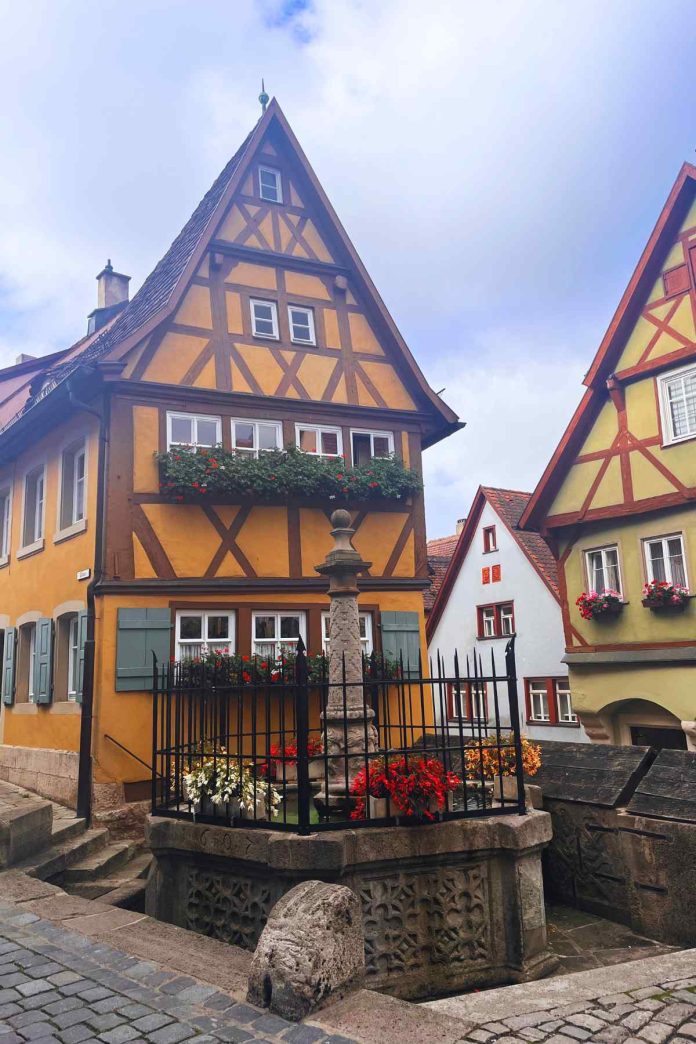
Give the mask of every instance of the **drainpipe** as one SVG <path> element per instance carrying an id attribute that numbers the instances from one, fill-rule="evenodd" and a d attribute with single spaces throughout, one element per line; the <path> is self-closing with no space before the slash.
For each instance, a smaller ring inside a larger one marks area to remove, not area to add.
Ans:
<path id="1" fill-rule="evenodd" d="M 76 398 L 68 381 L 68 395 L 71 406 L 99 418 L 99 441 L 97 475 L 97 497 L 95 531 L 95 553 L 93 574 L 87 588 L 87 620 L 84 655 L 77 796 L 77 815 L 90 825 L 92 808 L 92 732 L 95 668 L 95 588 L 103 578 L 104 484 L 106 468 L 107 437 L 105 416 L 106 402 L 102 402 L 102 411 L 98 410 Z"/>

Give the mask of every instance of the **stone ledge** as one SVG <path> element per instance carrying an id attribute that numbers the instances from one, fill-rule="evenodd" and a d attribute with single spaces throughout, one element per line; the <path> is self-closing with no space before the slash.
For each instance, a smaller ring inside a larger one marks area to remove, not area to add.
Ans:
<path id="1" fill-rule="evenodd" d="M 423 1007 L 446 1016 L 469 1023 L 488 1023 L 514 1016 L 595 1000 L 616 993 L 624 993 L 661 982 L 694 976 L 696 967 L 696 948 L 675 953 L 548 979 L 428 1002 Z"/>
<path id="2" fill-rule="evenodd" d="M 53 816 L 53 810 L 51 802 L 27 799 L 18 806 L 4 809 L 0 814 L 0 870 L 15 864 L 50 845 Z"/>

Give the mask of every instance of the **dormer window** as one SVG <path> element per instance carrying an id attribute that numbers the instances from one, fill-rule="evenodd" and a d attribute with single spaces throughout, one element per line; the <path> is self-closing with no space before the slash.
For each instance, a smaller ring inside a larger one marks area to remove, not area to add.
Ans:
<path id="1" fill-rule="evenodd" d="M 252 330 L 254 336 L 273 339 L 278 339 L 278 321 L 277 308 L 274 302 L 255 300 L 252 299 L 250 303 L 251 308 Z"/>
<path id="2" fill-rule="evenodd" d="M 264 200 L 276 203 L 282 203 L 282 187 L 281 176 L 279 171 L 269 167 L 259 167 L 259 196 Z"/>

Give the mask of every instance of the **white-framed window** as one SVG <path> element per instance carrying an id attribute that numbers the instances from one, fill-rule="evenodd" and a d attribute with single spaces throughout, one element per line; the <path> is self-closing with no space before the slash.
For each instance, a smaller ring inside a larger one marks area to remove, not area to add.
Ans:
<path id="1" fill-rule="evenodd" d="M 485 682 L 460 682 L 459 685 L 452 683 L 450 689 L 450 719 L 465 719 L 484 722 L 488 721 L 487 696 L 487 686 Z"/>
<path id="2" fill-rule="evenodd" d="M 558 722 L 565 723 L 576 723 L 578 719 L 572 708 L 570 684 L 568 679 L 557 679 L 554 683 L 556 700 L 557 718 Z"/>
<path id="3" fill-rule="evenodd" d="M 296 442 L 299 449 L 310 454 L 324 456 L 337 456 L 343 453 L 342 439 L 342 433 L 340 428 L 328 427 L 306 424 L 296 424 Z"/>
<path id="4" fill-rule="evenodd" d="M 277 306 L 275 302 L 251 299 L 250 304 L 253 336 L 274 339 L 279 339 Z"/>
<path id="5" fill-rule="evenodd" d="M 5 563 L 9 557 L 10 551 L 11 517 L 11 508 L 12 500 L 10 486 L 0 490 L 0 564 Z"/>
<path id="6" fill-rule="evenodd" d="M 508 636 L 514 634 L 514 613 L 512 604 L 505 604 L 500 607 L 500 622 L 501 634 Z"/>
<path id="7" fill-rule="evenodd" d="M 370 655 L 373 651 L 373 637 L 372 614 L 360 612 L 359 615 L 359 621 L 360 637 L 363 655 Z M 326 612 L 322 614 L 322 651 L 327 657 L 330 653 L 330 613 Z"/>
<path id="8" fill-rule="evenodd" d="M 548 691 L 546 679 L 529 680 L 528 686 L 530 717 L 530 721 L 550 722 L 550 710 L 548 702 Z"/>
<path id="9" fill-rule="evenodd" d="M 81 440 L 63 450 L 61 457 L 61 477 L 59 515 L 59 530 L 65 530 L 85 519 L 86 451 L 85 440 Z"/>
<path id="10" fill-rule="evenodd" d="M 31 547 L 43 539 L 44 533 L 45 483 L 45 466 L 41 465 L 26 474 L 24 485 L 24 506 L 22 540 L 23 548 Z"/>
<path id="11" fill-rule="evenodd" d="M 352 461 L 354 466 L 368 463 L 372 458 L 388 458 L 394 453 L 394 437 L 392 432 L 361 430 L 353 429 L 351 433 Z"/>
<path id="12" fill-rule="evenodd" d="M 600 594 L 608 590 L 612 590 L 621 594 L 621 579 L 619 561 L 618 547 L 615 545 L 586 551 L 587 572 L 590 589 Z"/>
<path id="13" fill-rule="evenodd" d="M 278 658 L 283 654 L 295 652 L 299 637 L 306 645 L 306 621 L 305 612 L 289 610 L 281 611 L 263 610 L 252 612 L 252 654 L 271 660 Z"/>
<path id="14" fill-rule="evenodd" d="M 681 533 L 663 537 L 651 538 L 644 541 L 647 580 L 665 581 L 672 584 L 687 586 L 687 578 L 683 540 Z"/>
<path id="15" fill-rule="evenodd" d="M 221 433 L 221 418 L 217 416 L 183 413 L 167 412 L 167 443 L 168 449 L 174 446 L 183 447 L 212 447 L 220 444 L 222 440 Z"/>
<path id="16" fill-rule="evenodd" d="M 233 449 L 239 452 L 258 457 L 259 452 L 282 449 L 282 427 L 281 422 L 269 421 L 258 421 L 241 418 L 231 420 L 231 436 Z"/>
<path id="17" fill-rule="evenodd" d="M 177 612 L 176 621 L 176 659 L 181 660 L 195 659 L 208 652 L 234 653 L 235 647 L 235 614 L 224 610 L 209 610 L 185 609 Z"/>
<path id="18" fill-rule="evenodd" d="M 79 685 L 79 670 L 80 662 L 79 637 L 78 630 L 79 628 L 77 615 L 72 615 L 69 621 L 67 636 L 67 698 L 71 701 L 76 701 Z"/>
<path id="19" fill-rule="evenodd" d="M 696 368 L 693 364 L 682 369 L 666 374 L 658 379 L 660 405 L 661 407 L 663 434 L 665 444 L 678 442 L 690 438 L 696 437 Z"/>
<path id="20" fill-rule="evenodd" d="M 282 194 L 282 181 L 280 171 L 266 166 L 260 166 L 258 171 L 259 183 L 259 194 L 261 199 L 277 203 L 282 203 L 283 199 Z"/>
<path id="21" fill-rule="evenodd" d="M 496 613 L 494 607 L 486 607 L 481 610 L 482 635 L 485 637 L 496 637 Z"/>
<path id="22" fill-rule="evenodd" d="M 313 309 L 304 306 L 288 305 L 288 317 L 291 340 L 296 343 L 315 345 L 316 341 L 314 317 Z"/>

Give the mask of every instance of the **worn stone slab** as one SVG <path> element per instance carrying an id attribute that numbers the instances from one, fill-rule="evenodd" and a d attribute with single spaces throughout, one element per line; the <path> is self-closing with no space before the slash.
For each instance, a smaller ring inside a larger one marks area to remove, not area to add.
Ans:
<path id="1" fill-rule="evenodd" d="M 608 808 L 616 808 L 626 803 L 634 791 L 639 781 L 647 772 L 654 758 L 650 748 L 634 746 L 619 747 L 610 745 L 548 741 L 543 740 L 541 766 L 538 772 L 530 781 L 541 787 L 544 797 L 571 802 L 583 802 Z"/>
<path id="2" fill-rule="evenodd" d="M 64 894 L 60 888 L 47 882 L 29 876 L 21 871 L 15 870 L 8 870 L 0 874 L 0 901 L 11 903 L 23 903 L 60 894 Z"/>
<path id="3" fill-rule="evenodd" d="M 545 1010 L 549 1011 L 566 1006 L 609 997 L 614 994 L 624 997 L 630 991 L 696 974 L 696 948 L 669 954 L 544 980 L 428 1002 L 424 1007 L 452 1017 L 476 1023 L 489 1023 L 498 1019 L 505 1020 L 513 1016 Z"/>
<path id="4" fill-rule="evenodd" d="M 457 1044 L 474 1025 L 474 1021 L 466 1021 L 432 1010 L 431 1006 L 413 1004 L 387 995 L 366 990 L 361 990 L 314 1014 L 311 1021 L 329 1034 L 354 1039 L 371 1044 L 393 1044 L 397 1042 L 426 1042 L 430 1044 Z"/>
<path id="5" fill-rule="evenodd" d="M 51 840 L 53 810 L 50 802 L 26 798 L 14 804 L 4 800 L 0 808 L 0 869 L 13 866 L 49 845 Z"/>
<path id="6" fill-rule="evenodd" d="M 660 751 L 644 777 L 640 780 L 628 805 L 628 811 L 637 815 L 656 817 L 672 820 L 686 821 L 696 824 L 696 751 L 665 750 Z"/>

